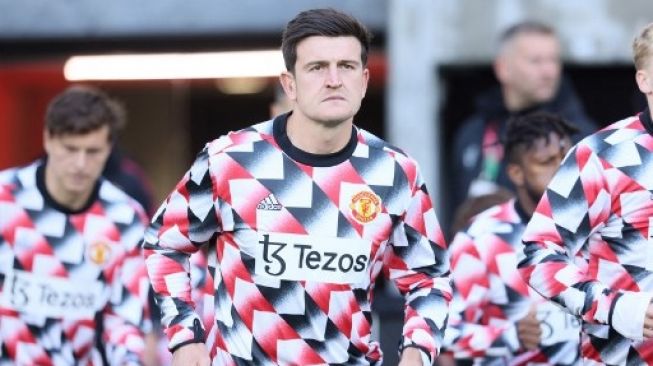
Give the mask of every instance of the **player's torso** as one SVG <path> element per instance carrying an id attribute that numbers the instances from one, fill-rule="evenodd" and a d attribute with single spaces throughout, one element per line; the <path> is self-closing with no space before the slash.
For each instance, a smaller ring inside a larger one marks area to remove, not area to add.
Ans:
<path id="1" fill-rule="evenodd" d="M 606 217 L 605 223 L 592 234 L 581 254 L 585 261 L 589 275 L 614 290 L 643 291 L 653 291 L 653 173 L 653 138 L 634 117 L 617 123 L 613 129 L 602 131 L 601 139 L 592 141 L 603 166 L 604 175 L 602 184 L 607 190 L 606 194 L 601 193 L 596 200 L 596 207 L 610 207 L 609 211 L 590 208 L 590 219 Z M 653 364 L 653 354 L 647 350 L 652 346 L 650 341 L 638 342 L 627 340 L 607 326 L 585 324 L 584 329 L 587 334 L 584 338 L 583 353 L 592 360 L 613 364 Z M 601 202 L 609 199 L 609 203 Z M 586 178 L 588 183 L 593 181 Z"/>
<path id="2" fill-rule="evenodd" d="M 486 302 L 475 305 L 484 309 L 482 319 L 478 319 L 479 323 L 498 326 L 503 323 L 513 324 L 525 316 L 532 306 L 536 306 L 537 316 L 540 322 L 541 334 L 540 350 L 533 352 L 525 352 L 499 363 L 515 365 L 524 365 L 536 363 L 563 364 L 572 364 L 578 360 L 580 336 L 580 322 L 557 305 L 545 299 L 526 284 L 518 272 L 517 267 L 522 234 L 525 229 L 525 223 L 515 211 L 514 202 L 511 201 L 491 209 L 494 211 L 479 216 L 466 231 L 473 240 L 474 250 L 478 255 L 479 263 L 475 264 L 469 259 L 458 271 L 474 272 L 475 268 L 484 268 L 488 288 Z"/>
<path id="3" fill-rule="evenodd" d="M 365 362 L 365 353 L 379 353 L 374 347 L 370 348 L 370 315 L 369 292 L 371 285 L 378 274 L 393 231 L 406 208 L 405 203 L 410 196 L 409 178 L 389 154 L 359 143 L 351 158 L 334 166 L 312 167 L 295 162 L 272 143 L 262 140 L 245 147 L 225 151 L 210 158 L 211 174 L 221 176 L 215 193 L 223 202 L 220 206 L 222 233 L 218 238 L 217 253 L 220 264 L 216 270 L 218 293 L 225 291 L 230 299 L 223 302 L 217 301 L 218 320 L 221 311 L 230 313 L 229 320 L 220 325 L 225 338 L 243 336 L 228 325 L 241 321 L 251 329 L 253 338 L 287 339 L 287 347 L 261 343 L 264 353 L 290 363 L 346 363 L 351 354 L 359 354 L 351 362 Z M 245 353 L 257 352 L 251 349 L 241 350 Z M 307 358 L 298 358 L 303 351 Z M 235 346 L 229 352 L 238 353 Z"/>
<path id="4" fill-rule="evenodd" d="M 95 203 L 85 212 L 77 214 L 65 214 L 51 207 L 35 186 L 28 185 L 22 186 L 17 179 L 14 184 L 3 184 L 0 196 L 0 274 L 3 283 L 0 289 L 0 338 L 2 342 L 2 359 L 21 364 L 56 365 L 84 364 L 92 358 L 91 350 L 97 326 L 94 319 L 96 315 L 106 304 L 113 291 L 107 284 L 113 282 L 114 278 L 121 275 L 120 268 L 126 249 L 121 242 L 132 236 L 141 235 L 143 228 L 134 211 L 125 206 Z"/>
<path id="5" fill-rule="evenodd" d="M 653 173 L 653 137 L 641 128 L 615 130 L 605 134 L 598 153 L 604 167 L 603 185 L 607 191 L 596 199 L 596 207 L 610 207 L 610 212 L 599 211 L 593 212 L 590 207 L 590 220 L 599 217 L 606 217 L 605 223 L 591 235 L 583 254 L 586 259 L 590 275 L 614 289 L 642 291 L 653 291 Z M 609 200 L 609 205 L 603 202 Z"/>

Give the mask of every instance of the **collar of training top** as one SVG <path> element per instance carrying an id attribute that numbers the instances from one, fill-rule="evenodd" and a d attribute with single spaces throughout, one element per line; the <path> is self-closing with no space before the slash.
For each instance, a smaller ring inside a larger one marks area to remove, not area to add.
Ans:
<path id="1" fill-rule="evenodd" d="M 276 116 L 273 122 L 273 135 L 276 142 L 289 157 L 298 162 L 309 166 L 318 167 L 328 167 L 337 165 L 345 161 L 351 157 L 357 145 L 357 139 L 356 128 L 352 126 L 351 138 L 345 147 L 339 151 L 327 154 L 315 154 L 304 151 L 298 148 L 292 144 L 287 134 L 287 122 L 288 118 L 292 112 Z"/>
<path id="2" fill-rule="evenodd" d="M 647 131 L 650 135 L 653 135 L 653 122 L 651 118 L 650 108 L 649 110 L 648 106 L 644 111 L 642 111 L 639 117 L 642 123 Z"/>

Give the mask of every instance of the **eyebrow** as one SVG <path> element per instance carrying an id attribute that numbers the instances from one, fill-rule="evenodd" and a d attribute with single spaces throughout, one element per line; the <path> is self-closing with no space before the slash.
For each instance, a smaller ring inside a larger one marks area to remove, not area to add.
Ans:
<path id="1" fill-rule="evenodd" d="M 327 65 L 331 62 L 330 61 L 324 60 L 318 60 L 314 61 L 311 61 L 305 64 L 303 68 L 308 68 L 314 65 Z M 347 64 L 362 65 L 362 62 L 357 60 L 343 59 L 344 60 L 339 60 L 335 63 L 339 65 L 342 64 Z"/>

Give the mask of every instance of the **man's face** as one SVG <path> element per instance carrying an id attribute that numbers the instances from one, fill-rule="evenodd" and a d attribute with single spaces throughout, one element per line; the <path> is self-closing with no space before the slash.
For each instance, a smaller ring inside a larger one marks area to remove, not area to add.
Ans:
<path id="1" fill-rule="evenodd" d="M 50 194 L 62 196 L 80 195 L 84 196 L 91 192 L 100 176 L 111 150 L 111 145 L 109 137 L 109 127 L 105 126 L 85 134 L 73 134 L 51 135 L 47 130 L 44 134 L 44 145 L 48 158 L 46 170 L 46 176 L 48 187 L 54 189 L 55 191 Z"/>
<path id="2" fill-rule="evenodd" d="M 297 57 L 294 73 L 287 72 L 282 75 L 281 80 L 288 97 L 295 102 L 295 113 L 318 123 L 329 126 L 335 126 L 341 123 L 352 119 L 359 109 L 367 88 L 369 72 L 362 64 L 361 57 L 361 44 L 356 38 L 351 36 L 337 37 L 312 36 L 301 41 L 297 46 Z"/>
<path id="3" fill-rule="evenodd" d="M 503 69 L 498 76 L 503 85 L 520 99 L 520 103 L 523 108 L 550 101 L 554 97 L 559 85 L 561 71 L 560 48 L 559 42 L 554 36 L 536 33 L 524 33 L 516 36 L 506 48 L 497 61 L 503 64 Z"/>
<path id="4" fill-rule="evenodd" d="M 535 204 L 539 201 L 549 183 L 558 169 L 563 158 L 571 146 L 571 141 L 569 137 L 561 138 L 555 133 L 551 132 L 549 136 L 548 142 L 543 138 L 538 139 L 530 149 L 524 151 L 518 165 L 523 175 L 523 182 L 522 186 L 526 191 Z"/>

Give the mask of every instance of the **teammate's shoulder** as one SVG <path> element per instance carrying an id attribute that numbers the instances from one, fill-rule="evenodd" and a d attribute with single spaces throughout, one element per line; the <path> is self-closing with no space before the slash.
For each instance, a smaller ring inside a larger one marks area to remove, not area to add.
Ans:
<path id="1" fill-rule="evenodd" d="M 578 145 L 589 147 L 593 152 L 599 154 L 609 148 L 623 143 L 627 143 L 632 141 L 639 136 L 643 134 L 648 134 L 639 116 L 636 115 L 627 117 L 606 126 L 592 134 L 588 135 L 579 142 Z"/>
<path id="2" fill-rule="evenodd" d="M 478 236 L 482 233 L 488 233 L 505 232 L 507 228 L 503 225 L 517 224 L 521 221 L 514 207 L 515 201 L 516 200 L 512 199 L 507 201 L 493 205 L 483 210 L 471 218 L 469 223 L 465 230 L 467 232 L 473 236 Z"/>
<path id="3" fill-rule="evenodd" d="M 232 131 L 211 141 L 206 144 L 205 149 L 209 155 L 217 154 L 231 148 L 235 148 L 240 145 L 249 144 L 271 137 L 273 133 L 272 130 L 273 120 L 267 120 L 236 131 Z"/>
<path id="4" fill-rule="evenodd" d="M 116 185 L 105 178 L 101 178 L 98 195 L 100 199 L 106 203 L 113 205 L 121 205 L 138 213 L 139 214 L 144 214 L 145 212 L 144 208 L 137 201 Z"/>

